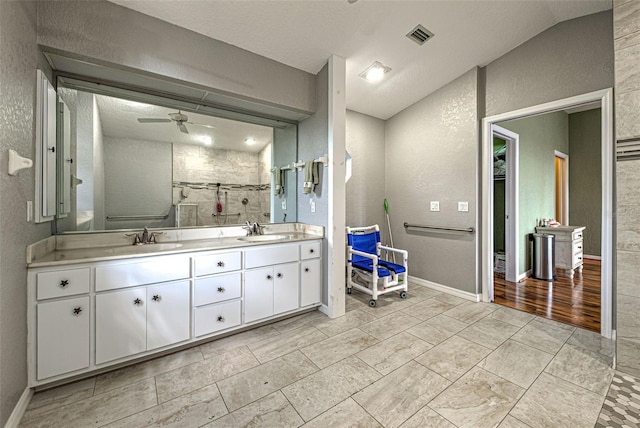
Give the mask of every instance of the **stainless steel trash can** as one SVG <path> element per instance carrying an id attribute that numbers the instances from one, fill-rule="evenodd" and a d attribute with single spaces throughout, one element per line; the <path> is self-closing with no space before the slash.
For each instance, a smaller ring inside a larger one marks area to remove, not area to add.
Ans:
<path id="1" fill-rule="evenodd" d="M 556 279 L 555 270 L 555 235 L 549 234 L 533 233 L 533 278 L 552 281 Z"/>

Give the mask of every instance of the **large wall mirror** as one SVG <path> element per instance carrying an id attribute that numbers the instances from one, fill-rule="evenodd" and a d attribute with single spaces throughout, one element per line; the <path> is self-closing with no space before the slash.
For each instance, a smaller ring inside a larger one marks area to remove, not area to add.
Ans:
<path id="1" fill-rule="evenodd" d="M 275 167 L 284 167 L 297 161 L 297 124 L 289 123 L 210 108 L 191 103 L 111 88 L 102 85 L 82 84 L 70 79 L 58 78 L 59 113 L 58 194 L 59 207 L 56 222 L 57 233 L 133 229 L 144 227 L 190 227 L 240 224 L 246 222 L 270 223 L 296 222 L 296 170 L 284 168 L 278 176 L 278 193 L 274 191 Z"/>

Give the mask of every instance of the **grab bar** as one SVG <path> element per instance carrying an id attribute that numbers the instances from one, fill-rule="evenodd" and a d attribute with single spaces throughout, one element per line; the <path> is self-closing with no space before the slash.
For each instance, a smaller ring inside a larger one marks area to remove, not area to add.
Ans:
<path id="1" fill-rule="evenodd" d="M 166 219 L 170 216 L 168 214 L 166 215 L 140 215 L 118 216 L 107 216 L 106 219 L 109 220 L 113 220 L 117 221 L 122 220 L 136 220 L 140 219 L 155 220 L 162 220 Z"/>
<path id="2" fill-rule="evenodd" d="M 240 213 L 233 213 L 227 214 L 219 213 L 221 214 L 213 213 L 212 212 L 212 216 L 215 217 L 222 216 L 220 217 L 228 216 L 226 217 L 233 216 L 239 216 L 242 214 Z"/>
<path id="3" fill-rule="evenodd" d="M 405 221 L 404 226 L 406 228 L 415 228 L 428 229 L 439 230 L 459 232 L 463 232 L 473 234 L 475 231 L 474 227 L 463 228 L 455 227 L 450 227 L 434 226 L 424 225 L 410 224 Z"/>

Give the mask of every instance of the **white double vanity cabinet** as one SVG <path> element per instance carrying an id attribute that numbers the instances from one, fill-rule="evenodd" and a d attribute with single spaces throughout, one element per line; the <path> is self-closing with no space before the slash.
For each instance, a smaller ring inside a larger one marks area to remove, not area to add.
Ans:
<path id="1" fill-rule="evenodd" d="M 202 341 L 239 329 L 320 306 L 322 294 L 322 237 L 301 233 L 292 233 L 284 242 L 242 241 L 237 237 L 187 241 L 177 244 L 151 244 L 140 247 L 141 254 L 133 246 L 40 250 L 40 257 L 31 257 L 28 270 L 29 386 L 38 386 L 74 377 L 160 352 Z"/>

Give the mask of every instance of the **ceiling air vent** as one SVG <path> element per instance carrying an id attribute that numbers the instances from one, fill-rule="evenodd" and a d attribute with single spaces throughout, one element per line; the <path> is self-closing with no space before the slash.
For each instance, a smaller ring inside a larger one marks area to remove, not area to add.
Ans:
<path id="1" fill-rule="evenodd" d="M 410 39 L 415 42 L 419 45 L 423 45 L 423 44 L 434 36 L 434 34 L 421 25 L 417 25 L 416 27 L 409 32 L 406 36 Z"/>

